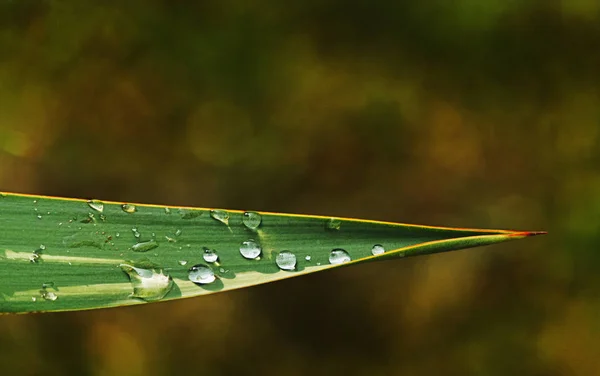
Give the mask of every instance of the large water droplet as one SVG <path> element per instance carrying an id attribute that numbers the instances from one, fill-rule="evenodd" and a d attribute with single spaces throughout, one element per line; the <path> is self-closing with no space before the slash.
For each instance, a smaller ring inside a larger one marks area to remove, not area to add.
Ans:
<path id="1" fill-rule="evenodd" d="M 341 220 L 340 220 L 336 218 L 329 218 L 325 223 L 325 228 L 326 230 L 335 231 L 340 230 L 341 226 Z"/>
<path id="2" fill-rule="evenodd" d="M 243 242 L 240 248 L 240 252 L 244 258 L 249 259 L 255 259 L 260 256 L 260 255 L 262 251 L 260 245 L 255 241 L 251 239 Z"/>
<path id="3" fill-rule="evenodd" d="M 162 270 L 140 268 L 127 264 L 120 264 L 119 266 L 124 272 L 128 274 L 130 280 L 133 287 L 133 294 L 130 295 L 131 297 L 140 298 L 147 301 L 155 301 L 164 298 L 171 290 L 173 286 L 173 281 L 168 274 L 163 274 Z"/>
<path id="4" fill-rule="evenodd" d="M 99 212 L 103 212 L 104 206 L 103 202 L 99 200 L 93 199 L 92 200 L 88 200 L 87 203 L 89 206 L 91 208 Z"/>
<path id="5" fill-rule="evenodd" d="M 137 210 L 136 206 L 131 204 L 123 204 L 122 203 L 121 208 L 125 213 L 127 213 L 131 214 L 136 212 Z"/>
<path id="6" fill-rule="evenodd" d="M 336 249 L 335 249 L 330 253 L 329 260 L 330 264 L 334 264 L 335 265 L 344 263 L 352 261 L 351 260 L 351 258 L 349 254 L 344 250 L 340 248 Z"/>
<path id="7" fill-rule="evenodd" d="M 219 257 L 216 251 L 215 250 L 204 247 L 203 259 L 207 262 L 209 263 L 213 263 L 218 261 Z"/>
<path id="8" fill-rule="evenodd" d="M 259 213 L 255 212 L 248 211 L 243 214 L 243 218 L 242 219 L 243 223 L 248 229 L 252 230 L 256 230 L 260 225 L 262 221 L 262 217 Z"/>
<path id="9" fill-rule="evenodd" d="M 202 264 L 198 264 L 190 268 L 188 276 L 189 280 L 195 283 L 200 284 L 208 284 L 214 282 L 216 279 L 215 275 L 211 268 L 207 266 Z"/>
<path id="10" fill-rule="evenodd" d="M 379 255 L 385 253 L 385 248 L 381 245 L 379 244 L 377 244 L 373 246 L 371 251 L 372 255 Z"/>
<path id="11" fill-rule="evenodd" d="M 151 240 L 149 241 L 141 242 L 134 244 L 131 248 L 133 251 L 138 252 L 146 252 L 153 249 L 158 247 L 159 245 L 155 240 Z"/>
<path id="12" fill-rule="evenodd" d="M 229 225 L 229 214 L 227 211 L 221 210 L 211 210 L 210 212 L 210 216 L 214 219 L 226 225 Z"/>
<path id="13" fill-rule="evenodd" d="M 297 261 L 296 258 L 295 254 L 289 251 L 281 251 L 276 257 L 276 263 L 279 268 L 283 270 L 286 270 L 290 271 L 295 269 Z"/>

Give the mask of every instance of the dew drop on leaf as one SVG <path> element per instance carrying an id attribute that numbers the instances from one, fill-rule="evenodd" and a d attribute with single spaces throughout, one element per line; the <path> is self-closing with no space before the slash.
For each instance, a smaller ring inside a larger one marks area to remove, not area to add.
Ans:
<path id="1" fill-rule="evenodd" d="M 289 251 L 281 251 L 276 257 L 276 263 L 279 268 L 283 270 L 286 270 L 290 271 L 295 269 L 297 261 L 296 258 L 295 254 Z"/>
<path id="2" fill-rule="evenodd" d="M 308 254 L 305 258 L 306 261 L 311 261 L 311 256 L 309 255 Z"/>
<path id="3" fill-rule="evenodd" d="M 51 301 L 55 301 L 59 298 L 58 297 L 55 293 L 50 291 L 46 291 L 45 289 L 41 290 L 40 289 L 40 294 L 43 299 L 46 300 Z"/>
<path id="4" fill-rule="evenodd" d="M 178 264 L 182 266 L 184 266 L 189 262 L 185 260 L 181 260 L 177 262 L 179 263 Z"/>
<path id="5" fill-rule="evenodd" d="M 259 213 L 255 212 L 248 211 L 243 214 L 243 218 L 242 219 L 243 223 L 248 229 L 252 230 L 256 230 L 260 225 L 262 221 L 262 217 Z"/>
<path id="6" fill-rule="evenodd" d="M 131 204 L 123 204 L 122 203 L 121 208 L 125 213 L 127 213 L 131 214 L 136 212 L 137 210 L 136 206 Z"/>
<path id="7" fill-rule="evenodd" d="M 249 259 L 255 259 L 260 256 L 261 252 L 262 252 L 261 248 L 255 240 L 249 239 L 251 240 L 245 241 L 244 241 L 240 247 L 240 252 L 244 258 Z"/>
<path id="8" fill-rule="evenodd" d="M 164 274 L 162 270 L 157 270 L 153 268 L 140 268 L 127 264 L 120 264 L 119 267 L 128 275 L 133 288 L 133 292 L 130 296 L 135 298 L 139 298 L 148 301 L 155 301 L 164 298 L 171 290 L 173 286 L 173 281 L 168 274 Z"/>
<path id="9" fill-rule="evenodd" d="M 229 225 L 229 214 L 227 211 L 221 210 L 211 210 L 210 212 L 210 216 L 214 219 L 226 225 Z"/>
<path id="10" fill-rule="evenodd" d="M 385 253 L 385 250 L 383 246 L 379 244 L 377 244 L 373 246 L 371 251 L 372 255 L 379 255 Z"/>
<path id="11" fill-rule="evenodd" d="M 159 245 L 155 240 L 151 240 L 149 241 L 141 242 L 134 244 L 131 248 L 133 251 L 138 252 L 146 252 L 153 249 L 158 247 Z"/>
<path id="12" fill-rule="evenodd" d="M 351 258 L 349 254 L 344 250 L 340 248 L 339 248 L 332 250 L 329 256 L 329 263 L 335 265 L 344 263 L 352 261 L 351 260 Z"/>
<path id="13" fill-rule="evenodd" d="M 204 247 L 203 252 L 203 258 L 205 262 L 212 263 L 217 262 L 219 257 L 216 251 L 215 250 Z"/>
<path id="14" fill-rule="evenodd" d="M 104 206 L 103 202 L 99 200 L 93 199 L 92 200 L 88 200 L 87 203 L 89 207 L 101 213 L 103 212 Z"/>
<path id="15" fill-rule="evenodd" d="M 195 283 L 200 284 L 208 284 L 214 282 L 216 279 L 214 272 L 207 266 L 202 264 L 198 264 L 190 268 L 188 276 L 189 280 Z"/>

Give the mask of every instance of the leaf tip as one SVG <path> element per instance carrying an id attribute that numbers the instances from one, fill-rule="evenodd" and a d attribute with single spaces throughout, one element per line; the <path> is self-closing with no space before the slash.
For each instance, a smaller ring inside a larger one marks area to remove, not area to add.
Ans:
<path id="1" fill-rule="evenodd" d="M 524 232 L 517 232 L 510 235 L 511 237 L 522 238 L 534 236 L 543 235 L 547 234 L 547 231 L 526 231 Z"/>

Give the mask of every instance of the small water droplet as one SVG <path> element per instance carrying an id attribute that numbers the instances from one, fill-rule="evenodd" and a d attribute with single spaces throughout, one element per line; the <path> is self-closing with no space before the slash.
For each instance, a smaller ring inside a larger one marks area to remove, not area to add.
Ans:
<path id="1" fill-rule="evenodd" d="M 41 220 L 42 218 L 42 216 L 41 215 L 37 215 L 37 218 Z"/>
<path id="2" fill-rule="evenodd" d="M 45 291 L 47 290 L 43 289 L 39 291 L 41 296 L 44 300 L 52 301 L 56 301 L 58 298 L 58 297 L 55 293 L 50 291 Z"/>
<path id="3" fill-rule="evenodd" d="M 138 252 L 146 252 L 153 249 L 158 247 L 159 245 L 155 240 L 151 240 L 149 241 L 141 242 L 134 244 L 131 248 L 133 251 Z"/>
<path id="4" fill-rule="evenodd" d="M 121 208 L 125 213 L 127 213 L 131 214 L 136 212 L 137 210 L 136 206 L 132 204 L 123 204 L 122 203 Z"/>
<path id="5" fill-rule="evenodd" d="M 139 298 L 148 301 L 155 301 L 164 298 L 171 290 L 173 286 L 173 280 L 168 274 L 164 274 L 162 270 L 157 270 L 153 268 L 140 268 L 127 264 L 120 264 L 119 267 L 128 275 L 133 287 L 133 293 L 130 297 Z"/>
<path id="6" fill-rule="evenodd" d="M 180 236 L 182 234 L 182 230 L 181 229 L 177 229 L 175 232 L 175 236 Z"/>
<path id="7" fill-rule="evenodd" d="M 178 264 L 182 266 L 184 266 L 189 262 L 185 260 L 181 260 L 177 262 L 179 263 Z"/>
<path id="8" fill-rule="evenodd" d="M 200 284 L 208 284 L 214 282 L 216 279 L 215 275 L 211 268 L 207 266 L 202 264 L 198 264 L 190 268 L 188 276 L 189 280 L 195 283 Z"/>
<path id="9" fill-rule="evenodd" d="M 32 299 L 32 302 L 36 302 L 37 300 L 37 298 L 35 297 L 30 298 Z"/>
<path id="10" fill-rule="evenodd" d="M 352 261 L 350 255 L 344 250 L 339 248 L 331 251 L 329 258 L 329 260 L 330 264 L 334 264 L 335 265 L 344 263 Z"/>
<path id="11" fill-rule="evenodd" d="M 37 204 L 38 202 L 38 200 L 33 200 L 33 204 Z"/>
<path id="12" fill-rule="evenodd" d="M 119 238 L 120 237 L 120 233 L 117 232 L 115 235 L 115 237 Z"/>
<path id="13" fill-rule="evenodd" d="M 39 250 L 46 250 L 46 246 L 42 244 L 39 246 Z"/>
<path id="14" fill-rule="evenodd" d="M 88 200 L 87 203 L 89 207 L 101 213 L 103 212 L 104 206 L 103 202 L 99 200 L 93 199 L 92 200 Z"/>
<path id="15" fill-rule="evenodd" d="M 326 230 L 335 231 L 340 230 L 341 226 L 341 220 L 340 220 L 336 218 L 329 218 L 325 223 L 325 228 Z"/>
<path id="16" fill-rule="evenodd" d="M 260 225 L 262 221 L 262 217 L 259 213 L 255 212 L 248 211 L 243 214 L 243 218 L 242 219 L 243 223 L 248 229 L 252 230 L 256 230 Z"/>
<path id="17" fill-rule="evenodd" d="M 165 214 L 171 214 L 171 212 L 170 208 L 166 207 L 164 208 Z"/>
<path id="18" fill-rule="evenodd" d="M 53 282 L 45 282 L 42 284 L 42 288 L 45 289 L 49 287 L 54 287 L 55 285 L 55 283 Z"/>
<path id="19" fill-rule="evenodd" d="M 311 256 L 309 255 L 308 254 L 305 258 L 306 261 L 311 261 Z"/>
<path id="20" fill-rule="evenodd" d="M 289 251 L 281 251 L 276 257 L 276 263 L 279 268 L 283 270 L 286 270 L 290 271 L 295 269 L 297 261 L 296 258 L 295 254 Z"/>
<path id="21" fill-rule="evenodd" d="M 169 242 L 173 243 L 177 242 L 177 240 L 171 237 L 167 236 L 165 236 L 165 239 Z"/>
<path id="22" fill-rule="evenodd" d="M 245 241 L 243 242 L 240 248 L 240 252 L 244 258 L 249 259 L 255 259 L 260 256 L 260 255 L 262 251 L 260 246 L 255 240 L 249 239 L 251 240 Z"/>
<path id="23" fill-rule="evenodd" d="M 213 263 L 218 261 L 219 257 L 215 250 L 204 247 L 203 257 L 204 261 L 208 262 L 209 263 Z"/>
<path id="24" fill-rule="evenodd" d="M 138 230 L 137 228 L 132 228 L 132 232 L 135 238 L 139 239 L 141 236 L 141 235 Z"/>
<path id="25" fill-rule="evenodd" d="M 229 214 L 227 211 L 221 210 L 211 210 L 210 212 L 210 216 L 214 219 L 226 225 L 229 225 Z"/>
<path id="26" fill-rule="evenodd" d="M 384 247 L 382 245 L 378 244 L 377 244 L 373 246 L 371 251 L 372 255 L 379 255 L 384 253 L 385 251 Z"/>

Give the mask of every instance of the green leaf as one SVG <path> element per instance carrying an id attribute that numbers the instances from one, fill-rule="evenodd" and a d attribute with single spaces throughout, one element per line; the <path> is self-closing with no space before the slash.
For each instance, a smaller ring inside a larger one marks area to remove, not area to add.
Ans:
<path id="1" fill-rule="evenodd" d="M 448 251 L 491 244 L 538 234 L 534 232 L 445 228 L 328 217 L 157 206 L 8 194 L 0 194 L 0 312 L 69 311 L 129 305 L 183 298 L 240 288 L 358 263 Z"/>

